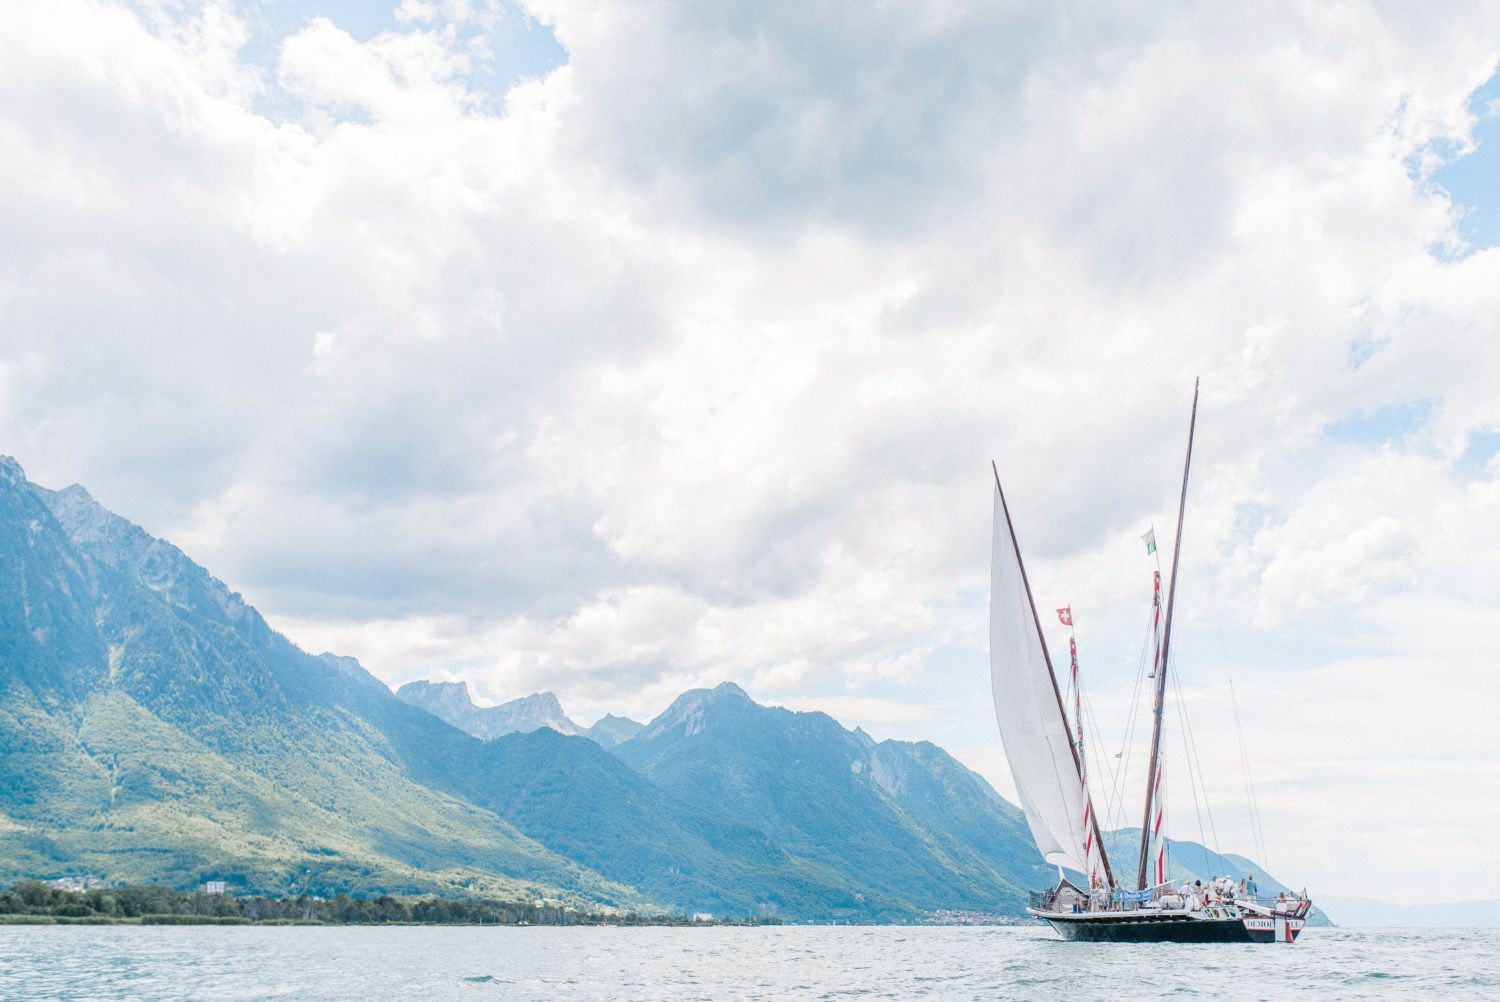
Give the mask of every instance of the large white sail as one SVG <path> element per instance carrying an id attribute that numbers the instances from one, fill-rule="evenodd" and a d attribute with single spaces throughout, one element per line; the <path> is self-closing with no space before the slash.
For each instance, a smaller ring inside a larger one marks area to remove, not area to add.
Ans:
<path id="1" fill-rule="evenodd" d="M 996 718 L 1022 807 L 1037 844 L 1047 862 L 1089 873 L 1085 819 L 1085 797 L 1055 683 L 1047 661 L 1009 520 L 997 482 L 994 505 L 990 625 L 991 676 Z"/>

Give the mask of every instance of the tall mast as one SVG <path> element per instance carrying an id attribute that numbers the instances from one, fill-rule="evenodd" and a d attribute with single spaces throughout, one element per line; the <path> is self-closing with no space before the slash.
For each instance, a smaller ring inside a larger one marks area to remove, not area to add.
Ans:
<path id="1" fill-rule="evenodd" d="M 992 460 L 992 468 L 999 497 L 1022 581 L 1039 640 L 1060 715 L 1066 729 L 1067 715 L 1064 708 L 1063 698 L 1057 682 L 1027 576 L 1001 485 L 996 464 Z M 1098 824 L 1097 813 L 1089 809 L 1092 824 L 1093 835 L 1109 885 L 1114 887 L 1114 880 Z M 1079 754 L 1081 749 L 1070 738 L 1069 743 L 1081 786 L 1083 781 Z"/>
<path id="2" fill-rule="evenodd" d="M 1196 378 L 1176 531 L 1163 637 L 1157 674 L 1153 711 L 1154 719 L 1139 856 L 1138 887 L 1145 890 L 1147 884 L 1147 872 L 1153 799 L 1159 766 L 1164 701 L 1173 612 L 1181 547 L 1186 500 L 1198 401 L 1198 381 Z"/>

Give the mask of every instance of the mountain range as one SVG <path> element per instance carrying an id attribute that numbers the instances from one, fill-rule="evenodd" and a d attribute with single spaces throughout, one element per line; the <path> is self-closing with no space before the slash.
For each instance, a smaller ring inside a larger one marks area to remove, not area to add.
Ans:
<path id="1" fill-rule="evenodd" d="M 536 693 L 492 707 L 480 707 L 474 704 L 465 682 L 436 682 L 421 680 L 405 684 L 396 690 L 397 697 L 432 714 L 475 737 L 486 740 L 517 732 L 524 733 L 547 727 L 561 734 L 584 736 L 607 748 L 629 739 L 645 726 L 629 718 L 607 715 L 591 727 L 585 729 L 568 718 L 555 694 L 548 692 Z"/>
<path id="2" fill-rule="evenodd" d="M 547 692 L 493 708 L 475 707 L 463 683 L 413 683 L 395 694 L 350 657 L 308 654 L 271 628 L 254 608 L 175 547 L 102 507 L 79 485 L 55 492 L 31 483 L 15 460 L 0 456 L 0 880 L 92 875 L 123 883 L 156 882 L 181 887 L 222 879 L 237 893 L 485 893 L 633 910 L 765 915 L 813 921 L 914 921 L 944 909 L 1020 915 L 1027 890 L 1050 882 L 1019 810 L 935 744 L 873 740 L 827 716 L 759 705 L 734 684 L 687 692 L 647 725 L 614 716 L 580 728 Z"/>

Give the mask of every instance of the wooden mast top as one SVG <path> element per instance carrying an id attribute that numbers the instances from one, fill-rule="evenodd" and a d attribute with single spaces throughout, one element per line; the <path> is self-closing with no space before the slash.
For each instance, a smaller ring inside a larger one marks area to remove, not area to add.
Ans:
<path id="1" fill-rule="evenodd" d="M 1141 832 L 1138 877 L 1138 889 L 1146 889 L 1153 798 L 1159 766 L 1165 690 L 1175 594 L 1181 548 L 1185 507 L 1195 428 L 1199 386 L 1196 378 L 1195 383 L 1187 449 L 1184 467 L 1163 637 L 1159 663 L 1156 667 L 1157 681 L 1153 710 L 1154 719 L 1143 822 Z"/>
<path id="2" fill-rule="evenodd" d="M 992 460 L 992 469 L 999 498 L 1027 597 L 1060 715 L 1064 723 L 1065 732 L 1067 718 L 1061 693 L 1055 675 L 1024 565 L 999 478 L 997 465 Z M 1096 811 L 1090 810 L 1094 837 L 1107 880 L 1113 888 L 1114 879 L 1100 830 Z M 1081 785 L 1082 781 L 1081 764 L 1077 745 L 1069 734 L 1069 745 Z"/>

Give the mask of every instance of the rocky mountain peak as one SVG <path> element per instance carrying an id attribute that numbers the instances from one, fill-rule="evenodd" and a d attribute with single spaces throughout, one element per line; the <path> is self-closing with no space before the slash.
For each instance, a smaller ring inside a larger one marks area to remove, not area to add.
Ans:
<path id="1" fill-rule="evenodd" d="M 525 713 L 542 715 L 557 718 L 565 716 L 563 709 L 556 695 L 548 690 L 519 698 L 506 705 L 514 706 L 517 710 Z"/>
<path id="2" fill-rule="evenodd" d="M 448 682 L 424 680 L 418 680 L 401 685 L 395 692 L 399 698 L 434 712 L 439 708 L 448 712 L 468 712 L 475 708 L 465 680 Z"/>
<path id="3" fill-rule="evenodd" d="M 724 681 L 712 690 L 715 697 L 720 698 L 737 698 L 749 702 L 754 702 L 742 688 L 732 681 Z"/>
<path id="4" fill-rule="evenodd" d="M 661 714 L 649 724 L 643 736 L 648 739 L 678 726 L 684 726 L 688 737 L 700 733 L 704 728 L 707 711 L 712 707 L 741 703 L 757 706 L 743 689 L 733 682 L 726 681 L 711 689 L 692 689 L 683 693 Z"/>
<path id="5" fill-rule="evenodd" d="M 13 457 L 6 455 L 0 455 L 0 481 L 16 484 L 26 483 L 26 475 L 24 470 L 18 462 Z"/>
<path id="6" fill-rule="evenodd" d="M 54 516 L 73 541 L 79 543 L 99 543 L 130 527 L 131 523 L 110 511 L 96 501 L 83 486 L 75 484 L 53 493 L 46 499 Z"/>
<path id="7" fill-rule="evenodd" d="M 628 717 L 606 714 L 585 731 L 585 735 L 606 748 L 613 747 L 636 736 L 644 729 L 644 725 Z"/>
<path id="8" fill-rule="evenodd" d="M 403 700 L 428 711 L 456 727 L 484 740 L 490 739 L 514 732 L 527 732 L 546 726 L 565 735 L 581 735 L 585 731 L 567 717 L 556 695 L 550 692 L 535 693 L 497 706 L 479 707 L 474 704 L 465 682 L 433 682 L 424 680 L 405 684 L 398 689 L 396 695 Z"/>
<path id="9" fill-rule="evenodd" d="M 337 655 L 330 652 L 325 652 L 316 656 L 318 660 L 331 667 L 346 677 L 366 686 L 377 687 L 381 690 L 389 691 L 385 685 L 368 672 L 355 657 Z"/>

